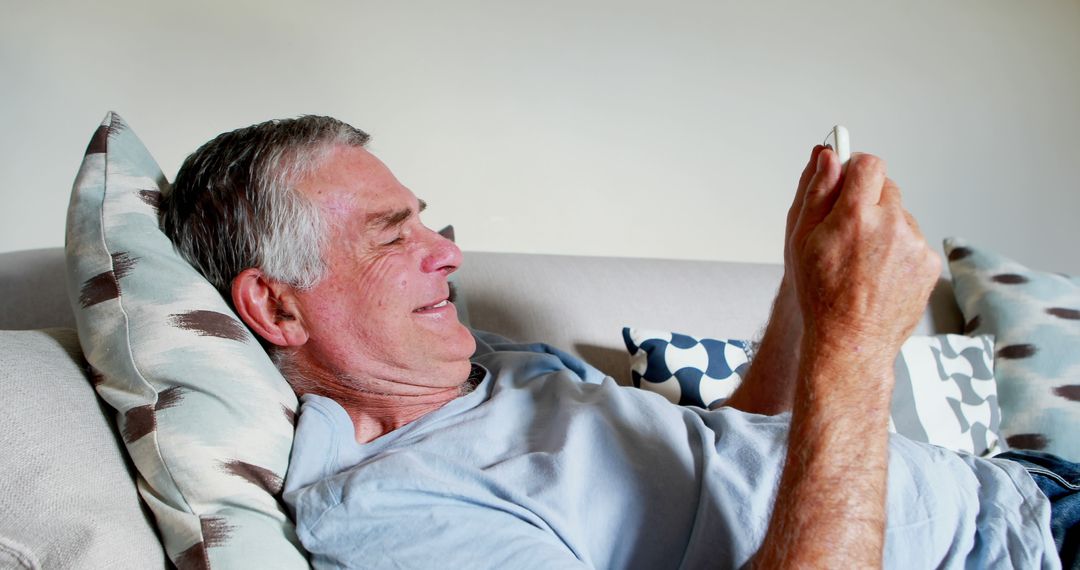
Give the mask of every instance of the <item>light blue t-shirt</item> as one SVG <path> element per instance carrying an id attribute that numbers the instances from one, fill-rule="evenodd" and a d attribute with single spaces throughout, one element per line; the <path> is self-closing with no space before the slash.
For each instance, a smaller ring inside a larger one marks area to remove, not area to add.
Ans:
<path id="1" fill-rule="evenodd" d="M 474 361 L 489 372 L 475 390 L 417 421 L 363 445 L 356 443 L 350 417 L 334 400 L 305 395 L 285 488 L 285 499 L 295 515 L 299 535 L 316 568 L 645 568 L 738 568 L 750 560 L 764 539 L 786 452 L 789 416 L 760 416 L 729 409 L 710 411 L 673 405 L 656 394 L 620 386 L 577 359 L 544 345 L 487 344 L 482 336 Z M 885 563 L 891 568 L 1055 568 L 1060 566 L 1048 528 L 1049 504 L 1022 467 L 1006 460 L 982 460 L 896 437 L 891 438 Z"/>

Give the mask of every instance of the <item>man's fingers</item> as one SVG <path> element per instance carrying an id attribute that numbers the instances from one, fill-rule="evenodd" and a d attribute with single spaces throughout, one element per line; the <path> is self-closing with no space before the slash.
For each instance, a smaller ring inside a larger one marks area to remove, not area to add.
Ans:
<path id="1" fill-rule="evenodd" d="M 821 145 L 816 145 L 812 150 L 811 156 L 802 173 L 798 185 L 796 197 L 796 203 L 805 195 L 806 188 L 817 169 L 817 160 L 820 153 L 825 147 Z"/>
<path id="2" fill-rule="evenodd" d="M 842 190 L 840 194 L 839 203 L 846 209 L 855 209 L 865 206 L 878 205 L 882 198 L 882 192 L 886 178 L 886 170 L 884 161 L 875 156 L 861 153 L 854 153 L 848 165 Z"/>
<path id="3" fill-rule="evenodd" d="M 837 191 L 841 173 L 839 161 L 835 153 L 830 149 L 822 149 L 818 155 L 816 172 L 811 178 L 806 188 L 802 210 L 796 225 L 807 231 L 821 222 L 829 213 L 836 202 L 838 195 Z"/>
<path id="4" fill-rule="evenodd" d="M 817 145 L 812 150 L 810 158 L 803 171 L 800 177 L 795 195 L 788 216 L 788 232 L 790 233 L 791 228 L 798 218 L 801 212 L 806 190 L 813 176 L 817 169 L 817 162 L 819 154 L 825 148 L 821 145 Z"/>

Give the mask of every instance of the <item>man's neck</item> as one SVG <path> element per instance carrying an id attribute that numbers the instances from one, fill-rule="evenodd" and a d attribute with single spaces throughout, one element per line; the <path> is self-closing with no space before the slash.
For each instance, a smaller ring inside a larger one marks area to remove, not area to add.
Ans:
<path id="1" fill-rule="evenodd" d="M 352 420 L 355 432 L 355 438 L 358 443 L 367 443 L 436 411 L 453 400 L 471 393 L 484 378 L 485 370 L 478 365 L 471 365 L 469 377 L 460 386 L 435 394 L 426 394 L 420 397 L 395 394 L 381 394 L 361 390 L 353 392 L 349 405 L 342 404 Z M 363 401 L 357 402 L 359 395 Z"/>
<path id="2" fill-rule="evenodd" d="M 463 386 L 448 389 L 433 393 L 413 396 L 404 396 L 397 394 L 382 394 L 358 390 L 353 391 L 344 402 L 336 399 L 346 411 L 352 420 L 355 431 L 355 438 L 358 443 L 367 443 L 417 420 L 441 408 L 465 393 Z"/>
<path id="3" fill-rule="evenodd" d="M 475 372 L 467 360 L 463 364 L 468 367 L 465 377 L 445 388 L 427 387 L 423 388 L 398 381 L 355 378 L 313 366 L 301 358 L 275 358 L 276 364 L 292 385 L 299 396 L 308 393 L 324 396 L 334 400 L 347 412 L 354 425 L 355 438 L 358 443 L 367 443 L 419 419 L 471 391 L 484 376 Z"/>

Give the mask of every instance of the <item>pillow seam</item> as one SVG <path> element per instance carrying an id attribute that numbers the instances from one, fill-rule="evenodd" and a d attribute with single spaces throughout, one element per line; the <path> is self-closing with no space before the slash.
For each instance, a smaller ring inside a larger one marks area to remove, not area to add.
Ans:
<path id="1" fill-rule="evenodd" d="M 127 357 L 132 368 L 138 376 L 139 380 L 152 389 L 154 393 L 154 398 L 151 404 L 156 410 L 159 394 L 154 384 L 147 379 L 137 361 L 131 340 L 131 320 L 125 307 L 123 290 L 120 284 L 120 278 L 116 273 L 116 267 L 109 236 L 106 235 L 105 210 L 108 204 L 109 186 L 112 158 L 110 153 L 111 141 L 109 136 L 114 132 L 116 117 L 112 115 L 106 139 L 106 144 L 102 199 L 99 217 L 99 226 L 102 246 L 109 261 L 109 269 L 115 277 L 117 290 L 117 305 L 123 321 L 122 328 Z M 157 421 L 155 416 L 155 430 L 149 436 L 153 437 L 153 448 L 156 456 L 168 478 L 171 485 L 177 492 L 189 514 L 200 520 L 198 527 L 197 542 L 192 545 L 206 542 L 202 531 L 201 518 L 193 509 L 170 466 L 162 454 L 156 427 Z M 211 567 L 209 563 L 209 555 L 203 550 L 207 568 Z M 138 476 L 145 476 L 139 471 Z"/>

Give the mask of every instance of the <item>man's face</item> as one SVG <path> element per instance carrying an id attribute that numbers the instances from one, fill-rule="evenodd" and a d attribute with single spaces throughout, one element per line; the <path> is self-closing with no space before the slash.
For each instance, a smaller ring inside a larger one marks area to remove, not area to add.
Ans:
<path id="1" fill-rule="evenodd" d="M 319 208 L 328 225 L 329 239 L 323 252 L 328 272 L 316 286 L 297 295 L 309 341 L 300 348 L 307 366 L 315 366 L 368 390 L 384 393 L 421 395 L 459 385 L 466 379 L 475 342 L 467 329 L 458 322 L 456 308 L 449 301 L 448 276 L 462 263 L 459 247 L 422 224 L 418 216 L 424 205 L 374 156 L 360 147 L 337 147 L 313 174 L 298 185 L 298 190 Z"/>

